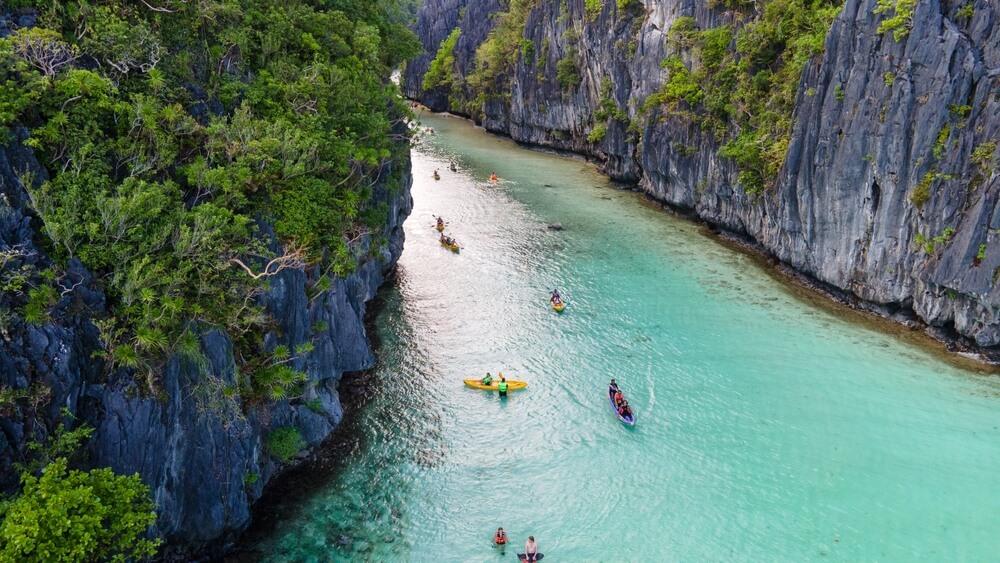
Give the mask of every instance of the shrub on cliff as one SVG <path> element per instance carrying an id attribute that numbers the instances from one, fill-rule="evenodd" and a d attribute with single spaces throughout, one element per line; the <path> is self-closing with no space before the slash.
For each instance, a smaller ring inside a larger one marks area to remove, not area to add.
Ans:
<path id="1" fill-rule="evenodd" d="M 454 77 L 454 66 L 455 62 L 454 49 L 458 39 L 461 34 L 461 28 L 456 27 L 450 34 L 440 45 L 435 57 L 431 62 L 427 71 L 423 77 L 422 84 L 423 90 L 429 90 L 438 87 L 450 88 Z"/>
<path id="2" fill-rule="evenodd" d="M 67 470 L 67 458 L 58 458 L 47 466 L 40 478 L 27 473 L 22 476 L 23 491 L 17 498 L 0 507 L 0 561 L 116 561 L 121 562 L 149 557 L 155 554 L 159 541 L 141 537 L 156 518 L 148 487 L 143 484 L 137 475 L 120 477 L 107 468 L 88 471 Z"/>
<path id="3" fill-rule="evenodd" d="M 306 445 L 299 429 L 294 427 L 283 427 L 272 431 L 268 436 L 266 442 L 266 447 L 269 453 L 282 462 L 286 462 L 300 452 Z"/>
<path id="4" fill-rule="evenodd" d="M 62 423 L 44 442 L 31 442 L 28 447 L 30 462 L 16 465 L 21 474 L 22 491 L 13 498 L 0 502 L 0 562 L 17 561 L 121 561 L 143 559 L 154 555 L 160 542 L 142 537 L 156 518 L 148 487 L 142 483 L 138 475 L 120 477 L 108 468 L 83 471 L 67 469 L 73 460 L 80 457 L 82 444 L 93 433 L 93 428 L 85 425 L 70 431 Z M 70 416 L 64 409 L 64 416 Z"/>
<path id="5" fill-rule="evenodd" d="M 720 141 L 727 140 L 719 154 L 735 161 L 739 170 L 739 182 L 747 192 L 759 193 L 772 185 L 783 162 L 791 133 L 791 119 L 801 74 L 806 63 L 822 51 L 826 35 L 843 2 L 839 0 L 769 0 L 756 3 L 741 2 L 733 4 L 736 24 L 701 30 L 693 17 L 678 18 L 668 35 L 674 53 L 663 60 L 663 66 L 670 73 L 661 89 L 646 100 L 644 106 L 647 110 L 658 107 L 666 114 L 679 119 L 689 120 L 714 133 Z"/>

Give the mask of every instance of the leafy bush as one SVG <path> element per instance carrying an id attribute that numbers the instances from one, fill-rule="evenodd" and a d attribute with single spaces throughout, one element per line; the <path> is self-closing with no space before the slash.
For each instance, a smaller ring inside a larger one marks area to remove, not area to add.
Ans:
<path id="1" fill-rule="evenodd" d="M 423 77 L 422 84 L 423 90 L 430 90 L 438 86 L 442 87 L 451 88 L 453 77 L 455 60 L 454 51 L 455 46 L 461 34 L 461 29 L 456 27 L 440 45 L 435 57 L 430 63 L 428 70 Z"/>
<path id="2" fill-rule="evenodd" d="M 931 196 L 931 188 L 932 184 L 935 179 L 936 172 L 932 170 L 925 175 L 914 189 L 910 196 L 911 202 L 918 208 L 922 208 L 929 200 Z"/>
<path id="3" fill-rule="evenodd" d="M 582 79 L 576 59 L 576 51 L 572 50 L 566 56 L 557 62 L 557 79 L 564 90 L 578 86 L 582 83 Z"/>
<path id="4" fill-rule="evenodd" d="M 584 0 L 585 7 L 585 11 L 588 19 L 592 21 L 597 19 L 603 9 L 604 4 L 603 0 Z"/>
<path id="5" fill-rule="evenodd" d="M 600 123 L 595 125 L 587 137 L 587 140 L 592 143 L 596 143 L 601 141 L 606 135 L 607 129 L 605 124 Z"/>
<path id="6" fill-rule="evenodd" d="M 283 427 L 272 431 L 268 436 L 266 442 L 266 446 L 268 453 L 282 462 L 287 462 L 302 450 L 306 445 L 299 429 L 295 427 Z"/>
<path id="7" fill-rule="evenodd" d="M 975 147 L 970 156 L 970 161 L 977 166 L 984 169 L 988 169 L 994 167 L 997 161 L 996 154 L 998 144 L 994 141 L 990 141 L 981 143 Z"/>
<path id="8" fill-rule="evenodd" d="M 875 14 L 880 14 L 890 12 L 892 15 L 883 21 L 878 28 L 877 33 L 882 34 L 889 31 L 893 32 L 894 40 L 898 42 L 907 36 L 913 24 L 912 17 L 918 0 L 878 0 L 877 6 L 873 12 Z"/>
<path id="9" fill-rule="evenodd" d="M 58 458 L 49 465 L 39 479 L 30 474 L 22 476 L 23 492 L 3 509 L 3 521 L 0 525 L 0 561 L 125 561 L 150 557 L 155 554 L 159 541 L 140 537 L 156 519 L 148 489 L 137 476 L 116 476 L 109 468 L 87 471 L 67 470 L 65 458 Z"/>

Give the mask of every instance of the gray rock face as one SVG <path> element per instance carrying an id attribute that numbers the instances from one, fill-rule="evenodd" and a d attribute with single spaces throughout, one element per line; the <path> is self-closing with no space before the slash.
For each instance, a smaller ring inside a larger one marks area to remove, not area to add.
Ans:
<path id="1" fill-rule="evenodd" d="M 886 15 L 873 14 L 878 0 L 847 0 L 827 37 L 824 52 L 806 66 L 800 80 L 791 141 L 776 189 L 752 198 L 737 185 L 735 164 L 718 155 L 719 142 L 686 122 L 657 115 L 641 116 L 636 107 L 662 85 L 667 76 L 658 63 L 671 53 L 666 33 L 679 17 L 693 17 L 702 30 L 733 22 L 733 15 L 692 0 L 649 0 L 620 12 L 615 2 L 604 2 L 601 14 L 589 19 L 582 0 L 543 0 L 529 13 L 525 34 L 534 46 L 534 57 L 517 60 L 509 98 L 492 100 L 484 106 L 483 126 L 526 143 L 572 151 L 594 158 L 613 179 L 633 183 L 658 200 L 690 212 L 717 227 L 745 237 L 799 271 L 887 315 L 919 318 L 936 335 L 951 334 L 995 357 L 1000 350 L 1000 295 L 996 286 L 1000 272 L 997 152 L 975 159 L 972 152 L 1000 139 L 1000 23 L 995 6 L 977 1 L 972 17 L 959 12 L 968 2 L 933 0 L 916 3 L 909 34 L 898 42 L 876 31 Z M 415 28 L 431 55 L 456 24 L 462 28 L 462 40 L 484 40 L 492 25 L 493 0 L 426 0 Z M 408 66 L 403 81 L 405 93 L 437 110 L 447 109 L 446 92 L 421 92 L 420 80 L 429 59 L 427 55 Z M 624 122 L 609 118 L 605 137 L 592 143 L 587 139 L 598 123 L 595 112 L 609 101 L 641 126 L 641 137 L 628 131 Z M 564 90 L 556 80 L 556 62 L 574 51 L 582 79 L 580 86 Z M 463 76 L 472 65 L 473 46 L 459 43 L 456 71 Z M 913 191 L 928 190 L 926 203 L 914 204 Z"/>
<path id="2" fill-rule="evenodd" d="M 97 429 L 90 443 L 90 465 L 111 468 L 122 474 L 138 473 L 151 488 L 158 512 L 155 532 L 167 540 L 166 557 L 221 546 L 217 540 L 239 532 L 249 524 L 251 506 L 278 468 L 263 447 L 270 430 L 286 426 L 297 427 L 310 447 L 319 444 L 341 421 L 343 414 L 337 389 L 342 373 L 370 368 L 375 362 L 363 324 L 366 304 L 391 272 L 403 249 L 403 222 L 411 210 L 409 160 L 386 165 L 404 167 L 404 187 L 396 193 L 377 185 L 374 197 L 389 204 L 388 222 L 381 234 L 389 243 L 380 250 L 362 249 L 361 255 L 369 256 L 350 277 L 334 280 L 330 289 L 311 296 L 306 292 L 307 272 L 287 269 L 272 279 L 261 301 L 276 322 L 274 331 L 264 336 L 266 346 L 313 344 L 314 350 L 294 360 L 294 367 L 308 374 L 307 394 L 299 399 L 249 405 L 224 390 L 238 387 L 231 340 L 216 330 L 201 334 L 201 362 L 171 356 L 162 372 L 162 389 L 153 397 L 144 396 L 128 373 L 107 373 L 92 353 L 101 348 L 97 329 L 89 320 L 107 313 L 103 293 L 93 287 L 90 273 L 77 262 L 69 263 L 67 279 L 82 282 L 62 296 L 51 313 L 52 321 L 36 327 L 5 314 L 24 302 L 14 294 L 0 294 L 0 383 L 6 389 L 43 391 L 0 407 L 0 485 L 9 491 L 18 481 L 11 464 L 22 459 L 27 441 L 45 437 L 62 421 L 72 427 L 74 420 L 62 417 L 63 407 Z M 18 257 L 0 267 L 41 269 L 49 265 L 36 228 L 24 206 L 28 196 L 17 178 L 27 168 L 43 179 L 44 170 L 17 140 L 0 149 L 0 252 L 17 249 Z M 391 170 L 385 169 L 379 177 L 389 178 Z"/>

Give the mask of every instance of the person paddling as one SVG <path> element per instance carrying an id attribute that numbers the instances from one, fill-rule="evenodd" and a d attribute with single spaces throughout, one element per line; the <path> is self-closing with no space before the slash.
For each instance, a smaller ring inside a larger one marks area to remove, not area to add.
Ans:
<path id="1" fill-rule="evenodd" d="M 481 381 L 483 385 L 489 385 L 493 382 L 493 377 L 489 371 L 486 375 Z"/>
<path id="2" fill-rule="evenodd" d="M 440 180 L 440 175 L 437 169 L 435 169 L 433 175 L 434 179 L 436 180 Z"/>
<path id="3" fill-rule="evenodd" d="M 612 378 L 609 385 L 609 394 L 614 395 L 620 391 L 619 387 L 614 378 Z"/>
<path id="4" fill-rule="evenodd" d="M 457 171 L 457 167 L 454 161 L 451 161 L 449 167 L 452 172 L 456 172 Z"/>
<path id="5" fill-rule="evenodd" d="M 507 396 L 508 384 L 503 376 L 502 372 L 499 373 L 500 379 L 498 384 L 499 396 L 503 397 Z"/>

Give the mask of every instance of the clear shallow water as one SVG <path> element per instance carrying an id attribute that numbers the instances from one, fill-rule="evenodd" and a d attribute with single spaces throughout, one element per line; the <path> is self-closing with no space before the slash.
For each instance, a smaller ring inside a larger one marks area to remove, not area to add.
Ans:
<path id="1" fill-rule="evenodd" d="M 959 370 L 918 348 L 808 305 L 764 273 L 753 261 L 700 234 L 696 226 L 645 206 L 637 195 L 612 189 L 592 165 L 521 149 L 457 119 L 423 114 L 423 123 L 438 132 L 413 151 L 415 205 L 400 266 L 400 277 L 377 321 L 381 342 L 378 392 L 355 421 L 362 443 L 309 500 L 297 504 L 255 548 L 269 561 L 517 561 L 512 553 L 534 534 L 548 561 L 886 561 L 995 560 L 1000 552 L 1000 380 Z M 462 386 L 462 378 L 481 376 L 487 370 L 530 383 L 506 399 Z M 605 396 L 607 380 L 616 377 L 637 413 L 637 425 L 629 430 L 614 418 Z M 464 249 L 456 256 L 439 246 L 432 216 L 443 215 Z M 570 304 L 563 316 L 549 309 L 545 290 L 556 285 Z M 502 557 L 489 543 L 500 524 L 508 531 L 512 545 Z M 484 181 L 493 170 L 503 179 L 496 187 Z M 557 220 L 566 230 L 551 232 L 544 225 Z M 342 535 L 354 540 L 348 548 L 336 545 Z M 448 171 L 449 158 L 458 161 L 459 173 Z"/>

